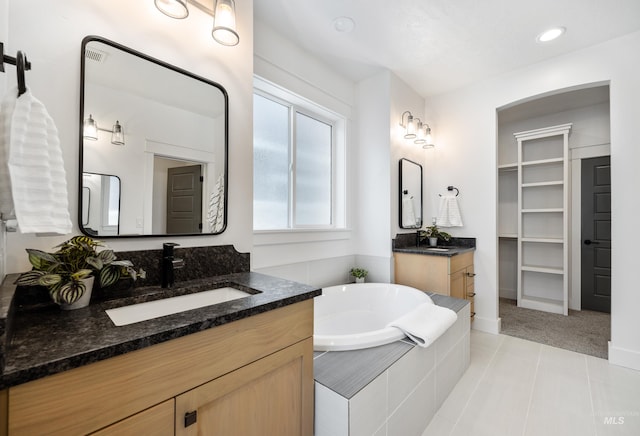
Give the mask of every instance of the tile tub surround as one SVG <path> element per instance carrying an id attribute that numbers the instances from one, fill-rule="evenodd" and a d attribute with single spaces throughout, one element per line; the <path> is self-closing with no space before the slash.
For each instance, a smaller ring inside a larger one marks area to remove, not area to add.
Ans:
<path id="1" fill-rule="evenodd" d="M 420 435 L 428 425 L 431 419 L 469 365 L 470 307 L 467 301 L 430 293 L 436 304 L 451 308 L 458 313 L 458 321 L 428 348 L 417 347 L 408 340 L 362 350 L 331 352 L 317 352 L 314 361 L 315 394 L 316 407 L 315 436 L 368 435 Z"/>
<path id="2" fill-rule="evenodd" d="M 4 351 L 5 367 L 0 379 L 0 389 L 26 382 L 98 361 L 255 315 L 312 298 L 322 293 L 320 289 L 294 282 L 252 272 L 243 272 L 176 283 L 174 288 L 145 287 L 132 289 L 126 299 L 95 301 L 86 308 L 70 311 L 62 311 L 53 303 L 16 306 L 13 315 L 7 318 L 11 326 Z M 228 285 L 260 291 L 259 293 L 245 298 L 175 314 L 125 326 L 116 327 L 105 313 L 105 309 L 148 300 L 179 295 L 188 287 L 190 292 L 199 286 L 204 290 Z M 13 274 L 4 279 L 8 289 L 18 275 Z"/>

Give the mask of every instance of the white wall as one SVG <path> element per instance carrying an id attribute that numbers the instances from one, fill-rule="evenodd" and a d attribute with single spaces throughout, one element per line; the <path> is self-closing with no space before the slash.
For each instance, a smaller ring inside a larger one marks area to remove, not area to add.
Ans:
<path id="1" fill-rule="evenodd" d="M 77 224 L 79 91 L 80 87 L 80 51 L 82 38 L 88 35 L 100 35 L 219 83 L 226 88 L 229 95 L 229 146 L 228 223 L 226 231 L 222 235 L 197 237 L 116 239 L 108 242 L 114 250 L 159 249 L 165 240 L 174 240 L 184 246 L 196 246 L 233 244 L 240 252 L 250 252 L 252 247 L 252 116 L 253 32 L 253 0 L 236 0 L 236 7 L 240 45 L 233 47 L 225 47 L 215 42 L 210 35 L 212 18 L 192 7 L 187 20 L 172 20 L 160 13 L 151 1 L 111 0 L 107 2 L 96 0 L 62 0 L 54 2 L 43 0 L 5 0 L 0 2 L 0 10 L 4 11 L 4 4 L 8 2 L 8 13 L 0 13 L 1 23 L 8 23 L 8 35 L 12 50 L 24 50 L 32 64 L 32 70 L 26 73 L 26 81 L 35 96 L 44 103 L 57 125 L 62 146 L 68 185 L 70 210 L 74 226 L 74 233 L 79 233 Z M 7 242 L 7 272 L 18 272 L 29 268 L 24 249 L 28 247 L 48 250 L 70 236 L 42 237 L 10 233 Z M 14 79 L 7 78 L 5 87 L 15 85 Z"/>
<path id="2" fill-rule="evenodd" d="M 640 369 L 640 318 L 636 317 L 640 304 L 640 293 L 636 292 L 635 261 L 637 249 L 634 239 L 629 236 L 634 234 L 640 214 L 640 200 L 623 193 L 623 189 L 640 185 L 640 174 L 637 170 L 640 154 L 635 127 L 640 116 L 640 82 L 637 77 L 640 58 L 634 54 L 640 52 L 640 31 L 614 40 L 489 79 L 459 90 L 432 98 L 427 104 L 436 116 L 437 138 L 438 147 L 428 172 L 429 180 L 438 185 L 453 184 L 460 188 L 467 234 L 477 236 L 477 250 L 475 255 L 476 283 L 476 318 L 473 328 L 498 332 L 496 232 L 496 156 L 497 134 L 496 109 L 522 99 L 556 90 L 591 83 L 610 81 L 612 192 L 612 338 L 608 358 L 613 363 Z"/>

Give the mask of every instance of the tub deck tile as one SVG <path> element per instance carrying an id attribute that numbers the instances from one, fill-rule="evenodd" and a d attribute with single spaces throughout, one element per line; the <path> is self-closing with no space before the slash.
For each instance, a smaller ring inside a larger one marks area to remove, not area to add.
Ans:
<path id="1" fill-rule="evenodd" d="M 402 341 L 397 341 L 393 343 L 371 348 L 359 350 L 331 352 L 322 354 L 314 360 L 314 379 L 319 383 L 339 394 L 345 398 L 350 399 L 410 350 L 414 347 Z"/>

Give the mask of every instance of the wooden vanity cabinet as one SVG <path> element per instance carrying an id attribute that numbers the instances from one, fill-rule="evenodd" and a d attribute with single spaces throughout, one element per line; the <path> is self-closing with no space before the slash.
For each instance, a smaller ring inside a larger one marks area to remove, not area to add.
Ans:
<path id="1" fill-rule="evenodd" d="M 161 435 L 219 434 L 247 435 L 313 435 L 313 299 L 257 315 L 16 386 L 8 389 L 8 416 L 8 435 L 32 434 Z"/>
<path id="2" fill-rule="evenodd" d="M 471 307 L 471 317 L 474 318 L 474 299 L 475 293 L 473 251 L 450 256 L 429 255 L 395 252 L 394 259 L 395 283 L 410 286 L 424 291 L 428 291 L 463 299 L 469 300 Z"/>

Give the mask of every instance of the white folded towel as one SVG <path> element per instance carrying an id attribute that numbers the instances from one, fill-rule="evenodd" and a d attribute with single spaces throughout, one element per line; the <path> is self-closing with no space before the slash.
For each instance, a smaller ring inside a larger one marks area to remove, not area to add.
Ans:
<path id="1" fill-rule="evenodd" d="M 66 234 L 71 233 L 72 227 L 68 207 L 68 198 L 66 177 L 57 129 L 43 104 L 32 95 L 29 89 L 19 97 L 16 88 L 10 90 L 3 100 L 0 109 L 0 187 L 0 211 L 5 219 L 15 216 L 21 233 L 51 233 Z"/>
<path id="2" fill-rule="evenodd" d="M 409 313 L 390 323 L 388 326 L 399 328 L 401 330 L 418 345 L 422 347 L 427 347 L 431 344 L 447 330 L 457 319 L 457 314 L 450 309 L 438 306 L 430 302 L 422 304 Z"/>
<path id="3" fill-rule="evenodd" d="M 411 227 L 418 228 L 415 212 L 413 198 L 407 194 L 403 194 L 402 205 L 402 224 L 405 229 Z"/>
<path id="4" fill-rule="evenodd" d="M 440 199 L 439 212 L 436 223 L 438 226 L 445 227 L 459 227 L 463 226 L 461 215 L 456 195 L 443 195 Z"/>

